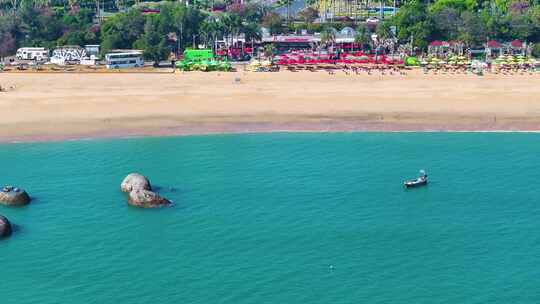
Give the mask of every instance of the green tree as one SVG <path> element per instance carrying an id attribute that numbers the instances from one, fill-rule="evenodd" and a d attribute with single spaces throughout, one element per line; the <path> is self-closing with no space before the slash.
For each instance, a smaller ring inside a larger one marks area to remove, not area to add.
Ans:
<path id="1" fill-rule="evenodd" d="M 327 27 L 323 29 L 323 30 L 320 34 L 320 38 L 322 43 L 325 44 L 329 44 L 334 42 L 336 37 L 336 31 L 334 28 L 330 27 Z"/>
<path id="2" fill-rule="evenodd" d="M 15 39 L 9 31 L 7 31 L 0 29 L 0 60 L 1 60 L 5 57 L 10 55 L 14 53 L 16 49 L 16 43 Z"/>
<path id="3" fill-rule="evenodd" d="M 156 66 L 161 61 L 167 59 L 168 54 L 170 53 L 170 49 L 167 47 L 166 36 L 158 31 L 159 16 L 148 17 L 144 26 L 144 33 L 134 44 L 135 48 L 144 50 L 144 55 L 146 59 L 153 60 Z"/>
<path id="4" fill-rule="evenodd" d="M 277 34 L 281 32 L 283 28 L 283 20 L 279 14 L 272 12 L 266 15 L 262 20 L 262 25 L 268 29 L 271 34 Z"/>
<path id="5" fill-rule="evenodd" d="M 441 10 L 432 13 L 431 18 L 433 22 L 434 28 L 434 38 L 441 40 L 454 40 L 458 39 L 459 33 L 458 29 L 462 25 L 462 21 L 460 12 L 456 9 L 451 7 L 446 7 Z"/>
<path id="6" fill-rule="evenodd" d="M 364 24 L 361 24 L 356 28 L 355 43 L 361 44 L 363 45 L 371 43 L 370 32 Z"/>
<path id="7" fill-rule="evenodd" d="M 539 58 L 540 56 L 540 43 L 537 43 L 533 45 L 532 51 L 532 55 L 537 58 Z"/>
<path id="8" fill-rule="evenodd" d="M 391 30 L 391 23 L 387 22 L 381 22 L 383 23 L 379 23 L 376 29 L 376 33 L 379 39 L 383 39 L 383 40 L 391 38 L 393 38 L 393 34 Z"/>
<path id="9" fill-rule="evenodd" d="M 319 16 L 319 11 L 310 6 L 309 6 L 300 11 L 298 15 L 302 21 L 303 21 L 306 23 L 311 23 L 315 21 Z"/>
<path id="10" fill-rule="evenodd" d="M 23 3 L 23 5 L 18 11 L 17 15 L 20 20 L 21 24 L 22 40 L 21 44 L 51 48 L 56 46 L 56 41 L 62 34 L 62 25 L 58 16 L 52 9 L 45 7 L 36 8 L 30 3 Z"/>
<path id="11" fill-rule="evenodd" d="M 144 17 L 138 9 L 130 9 L 127 13 L 119 14 L 109 19 L 101 25 L 101 32 L 102 42 L 101 47 L 103 52 L 106 52 L 112 49 L 129 49 L 133 47 L 133 43 L 138 39 L 139 39 L 144 32 L 145 22 L 146 21 Z"/>
<path id="12" fill-rule="evenodd" d="M 241 31 L 245 34 L 245 37 L 246 41 L 257 41 L 261 39 L 262 38 L 261 29 L 258 23 L 253 22 L 249 22 L 242 25 Z"/>
<path id="13" fill-rule="evenodd" d="M 403 43 L 409 42 L 411 39 L 413 42 L 413 46 L 423 49 L 427 47 L 428 43 L 432 37 L 434 26 L 431 19 L 429 17 L 426 4 L 418 0 L 412 0 L 401 7 L 396 16 L 390 22 L 397 27 L 397 38 Z"/>
<path id="14" fill-rule="evenodd" d="M 455 10 L 460 12 L 467 11 L 473 11 L 478 5 L 477 1 L 475 0 L 438 0 L 429 7 L 430 11 L 434 12 L 438 12 L 446 8 L 450 8 L 455 9 Z"/>
<path id="15" fill-rule="evenodd" d="M 270 58 L 272 58 L 275 52 L 275 48 L 274 44 L 268 44 L 264 46 L 264 53 L 265 57 Z"/>
<path id="16" fill-rule="evenodd" d="M 487 39 L 486 31 L 485 26 L 477 14 L 470 12 L 466 11 L 461 14 L 462 23 L 460 27 L 460 32 L 459 39 L 464 42 L 468 45 L 473 47 L 482 45 Z"/>

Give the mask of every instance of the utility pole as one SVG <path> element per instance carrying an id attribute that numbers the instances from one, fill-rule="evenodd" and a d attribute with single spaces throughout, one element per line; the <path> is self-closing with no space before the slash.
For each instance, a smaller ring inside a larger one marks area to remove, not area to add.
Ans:
<path id="1" fill-rule="evenodd" d="M 290 23 L 290 1 L 292 0 L 286 0 L 287 10 L 287 25 L 291 24 Z"/>
<path id="2" fill-rule="evenodd" d="M 182 22 L 180 24 L 180 29 L 179 50 L 178 50 L 180 53 L 180 44 L 183 48 L 183 19 Z"/>
<path id="3" fill-rule="evenodd" d="M 103 22 L 102 21 L 100 11 L 100 1 L 98 0 L 96 0 L 96 16 L 99 23 Z"/>

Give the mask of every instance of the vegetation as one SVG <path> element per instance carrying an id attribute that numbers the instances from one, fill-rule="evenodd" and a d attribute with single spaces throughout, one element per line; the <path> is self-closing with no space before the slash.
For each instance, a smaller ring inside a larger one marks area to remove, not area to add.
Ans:
<path id="1" fill-rule="evenodd" d="M 350 20 L 338 23 L 326 24 L 313 23 L 319 16 L 318 10 L 308 7 L 300 12 L 295 22 L 272 11 L 271 7 L 256 3 L 240 4 L 231 0 L 190 0 L 190 5 L 180 2 L 167 1 L 146 3 L 135 0 L 36 0 L 0 0 L 0 57 L 12 54 L 20 46 L 40 46 L 48 48 L 65 45 L 101 44 L 103 53 L 113 49 L 144 49 L 147 59 L 158 61 L 166 59 L 171 51 L 179 51 L 202 44 L 212 48 L 216 41 L 223 38 L 231 42 L 237 35 L 244 34 L 247 40 L 258 40 L 261 36 L 261 27 L 267 28 L 271 34 L 297 32 L 304 29 L 313 32 L 320 32 L 325 43 L 331 43 L 335 38 L 335 31 L 345 26 L 357 27 L 356 41 L 365 45 L 369 44 L 371 34 L 375 33 L 382 39 L 395 38 L 402 43 L 412 42 L 415 47 L 425 49 L 430 42 L 436 40 L 459 41 L 470 47 L 480 46 L 490 39 L 508 41 L 515 39 L 540 44 L 540 0 L 413 0 L 405 1 L 395 16 L 383 19 L 376 27 L 371 24 L 355 24 Z M 98 8 L 117 11 L 116 15 L 102 20 L 96 13 Z M 288 7 L 292 1 L 282 0 L 277 3 Z M 155 10 L 150 14 L 144 12 L 149 7 Z M 534 53 L 540 54 L 540 47 L 534 47 Z"/>
<path id="2" fill-rule="evenodd" d="M 136 5 L 124 12 L 120 12 L 101 22 L 96 22 L 96 13 L 92 9 L 82 8 L 73 0 L 60 7 L 49 7 L 48 4 L 28 1 L 19 3 L 14 0 L 10 0 L 9 8 L 5 6 L 0 12 L 0 56 L 6 56 L 14 53 L 17 48 L 23 46 L 39 46 L 51 48 L 61 45 L 101 44 L 103 53 L 113 49 L 143 49 L 147 59 L 157 61 L 166 59 L 171 51 L 181 50 L 201 44 L 212 47 L 217 39 L 226 37 L 232 41 L 237 35 L 244 34 L 248 40 L 261 38 L 260 25 L 267 12 L 263 6 L 252 4 L 230 6 L 226 12 L 211 12 L 193 5 L 188 6 L 181 2 L 164 1 L 153 5 L 153 9 L 158 9 L 158 13 L 144 14 L 144 5 Z M 200 6 L 206 7 L 212 4 L 200 2 Z"/>
<path id="3" fill-rule="evenodd" d="M 536 43 L 540 41 L 540 1 L 514 0 L 509 1 L 505 0 L 486 1 L 468 0 L 436 0 L 430 4 L 417 0 L 412 0 L 401 7 L 395 17 L 385 21 L 383 24 L 397 26 L 397 37 L 402 43 L 412 40 L 415 47 L 425 48 L 429 42 L 434 40 L 461 41 L 470 47 L 479 46 L 491 39 L 502 41 L 509 41 L 515 39 Z"/>

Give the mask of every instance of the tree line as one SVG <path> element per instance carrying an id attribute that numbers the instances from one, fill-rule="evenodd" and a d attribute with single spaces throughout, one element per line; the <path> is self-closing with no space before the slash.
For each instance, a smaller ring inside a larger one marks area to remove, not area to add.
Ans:
<path id="1" fill-rule="evenodd" d="M 212 47 L 218 39 L 225 37 L 231 40 L 242 33 L 248 41 L 261 39 L 261 26 L 265 25 L 275 30 L 282 24 L 280 17 L 276 18 L 268 7 L 254 3 L 228 5 L 226 12 L 213 12 L 195 5 L 187 5 L 182 2 L 163 1 L 153 7 L 159 9 L 159 13 L 145 14 L 142 6 L 136 5 L 100 22 L 95 10 L 88 8 L 82 8 L 78 5 L 54 7 L 47 5 L 39 5 L 35 2 L 23 2 L 14 10 L 0 10 L 0 56 L 4 57 L 13 54 L 19 46 L 39 46 L 51 49 L 57 46 L 70 45 L 100 44 L 103 52 L 113 49 L 143 49 L 148 59 L 157 60 L 165 59 L 173 49 L 183 49 L 201 44 Z"/>
<path id="2" fill-rule="evenodd" d="M 533 43 L 540 43 L 540 0 L 411 0 L 402 4 L 395 16 L 384 19 L 375 27 L 349 20 L 332 24 L 314 23 L 319 11 L 309 6 L 289 22 L 274 12 L 272 7 L 256 2 L 241 4 L 227 0 L 190 0 L 189 6 L 182 2 L 165 1 L 151 4 L 153 8 L 159 9 L 159 13 L 145 14 L 143 9 L 147 4 L 132 0 L 115 0 L 115 6 L 120 12 L 103 21 L 97 19 L 101 0 L 0 0 L 0 57 L 11 55 L 21 46 L 39 46 L 51 49 L 57 46 L 70 45 L 100 44 L 104 53 L 112 49 L 143 49 L 148 60 L 164 60 L 172 50 L 181 50 L 201 44 L 212 47 L 218 39 L 232 39 L 242 33 L 248 41 L 261 39 L 261 27 L 267 28 L 273 34 L 296 32 L 304 28 L 311 32 L 321 32 L 326 40 L 331 40 L 334 30 L 348 25 L 357 29 L 357 41 L 367 45 L 373 32 L 381 38 L 394 38 L 401 43 L 410 43 L 420 49 L 425 49 L 430 42 L 435 40 L 460 41 L 471 47 L 480 46 L 490 39 L 505 41 L 516 39 Z"/>
<path id="3" fill-rule="evenodd" d="M 413 0 L 401 6 L 395 17 L 383 22 L 387 31 L 381 31 L 383 35 L 391 35 L 387 30 L 394 25 L 396 29 L 396 35 L 400 42 L 413 41 L 414 46 L 425 50 L 429 42 L 437 40 L 450 41 L 460 41 L 471 47 L 477 47 L 485 44 L 488 40 L 509 41 L 517 39 L 523 42 L 536 43 L 540 42 L 540 2 L 536 0 L 532 1 L 524 0 L 498 0 L 490 1 L 468 0 L 437 0 L 433 2 Z"/>

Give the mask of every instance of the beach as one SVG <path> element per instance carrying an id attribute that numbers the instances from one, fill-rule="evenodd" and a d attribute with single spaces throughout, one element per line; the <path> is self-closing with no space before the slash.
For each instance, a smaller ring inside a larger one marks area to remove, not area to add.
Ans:
<path id="1" fill-rule="evenodd" d="M 257 73 L 245 72 L 240 69 L 233 73 L 176 72 L 170 73 L 0 73 L 0 85 L 7 90 L 0 92 L 0 111 L 3 117 L 0 123 L 0 142 L 58 140 L 103 137 L 157 136 L 199 134 L 286 131 L 540 131 L 540 74 L 488 75 L 483 76 L 456 74 L 425 75 L 421 70 L 407 70 L 407 75 L 374 73 L 355 75 L 340 71 L 333 75 L 323 72 L 297 72 Z"/>

